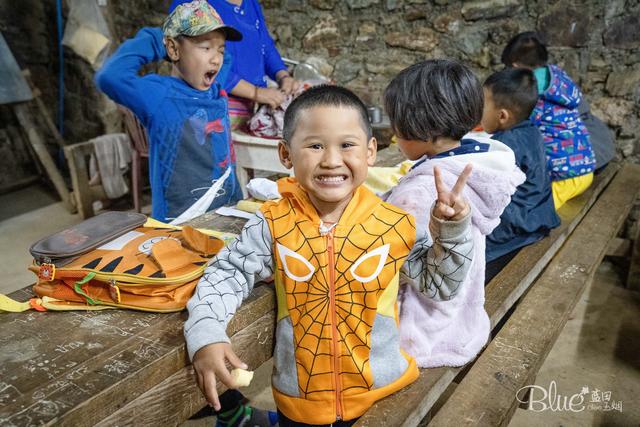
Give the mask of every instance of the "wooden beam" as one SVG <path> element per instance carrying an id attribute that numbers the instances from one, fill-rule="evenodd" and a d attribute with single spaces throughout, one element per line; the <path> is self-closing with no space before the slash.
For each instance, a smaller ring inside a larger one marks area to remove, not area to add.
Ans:
<path id="1" fill-rule="evenodd" d="M 615 163 L 610 163 L 603 172 L 598 175 L 589 189 L 579 196 L 565 203 L 558 213 L 562 220 L 561 226 L 551 231 L 550 235 L 535 244 L 523 248 L 517 256 L 498 274 L 494 278 L 485 289 L 485 308 L 490 317 L 492 328 L 497 324 L 546 267 L 597 200 L 619 170 L 621 164 Z M 531 259 L 538 260 L 531 266 Z"/>
<path id="2" fill-rule="evenodd" d="M 616 235 L 630 211 L 636 193 L 640 187 L 640 166 L 627 164 L 623 168 L 591 210 L 517 307 L 513 314 L 476 362 L 451 397 L 431 421 L 430 426 L 507 426 L 518 405 L 516 394 L 524 387 L 531 384 L 583 292 L 603 258 L 609 242 Z"/>
<path id="3" fill-rule="evenodd" d="M 120 418 L 115 424 L 140 425 L 139 421 L 164 417 L 171 420 L 177 416 L 175 406 L 138 404 L 136 400 L 177 373 L 182 372 L 162 386 L 164 402 L 174 400 L 177 404 L 189 405 L 182 393 L 185 386 L 197 391 L 191 377 L 183 377 L 181 385 L 176 383 L 175 388 L 166 385 L 186 374 L 184 370 L 188 364 L 183 333 L 183 325 L 188 313 L 146 313 L 124 310 L 107 310 L 102 312 L 18 313 L 3 314 L 8 317 L 0 326 L 0 342 L 11 346 L 6 352 L 0 352 L 0 361 L 6 371 L 14 372 L 18 378 L 3 378 L 7 384 L 6 392 L 11 399 L 0 407 L 0 419 L 9 424 L 22 425 L 25 419 L 34 425 L 55 425 L 79 427 L 93 426 L 131 404 L 135 409 L 136 419 Z M 227 332 L 233 342 L 244 343 L 250 342 L 255 354 L 241 355 L 252 368 L 260 358 L 269 359 L 273 351 L 263 329 L 275 326 L 275 293 L 271 285 L 261 285 L 256 287 L 228 325 Z M 36 362 L 51 359 L 52 365 L 36 369 L 36 374 L 17 368 L 25 363 L 9 349 L 24 349 L 36 358 L 27 364 L 34 367 Z M 26 288 L 9 295 L 19 301 L 28 300 L 33 294 Z M 192 405 L 201 407 L 188 414 L 180 412 L 183 421 L 203 406 L 199 400 Z M 240 333 L 246 329 L 253 331 L 252 338 L 244 338 Z M 257 344 L 258 324 L 263 328 Z M 48 331 L 65 331 L 58 334 L 52 334 Z"/>
<path id="4" fill-rule="evenodd" d="M 73 188 L 73 195 L 75 199 L 75 205 L 82 219 L 86 219 L 95 215 L 93 208 L 93 198 L 89 182 L 90 179 L 86 164 L 86 157 L 93 152 L 93 144 L 88 142 L 66 146 L 64 149 L 65 156 L 67 160 Z"/>
<path id="5" fill-rule="evenodd" d="M 626 283 L 626 287 L 631 290 L 640 291 L 640 220 L 636 225 L 636 233 L 634 237 L 633 244 L 631 250 L 629 269 Z"/>
<path id="6" fill-rule="evenodd" d="M 626 258 L 631 253 L 632 240 L 616 237 L 610 241 L 605 254 L 605 257 L 622 258 Z"/>
<path id="7" fill-rule="evenodd" d="M 41 91 L 36 86 L 31 78 L 31 74 L 30 70 L 26 69 L 22 70 L 22 74 L 30 87 L 36 103 L 37 108 L 54 139 L 60 148 L 64 148 L 67 144 L 60 134 L 51 117 L 49 111 L 44 104 L 41 98 Z"/>
<path id="8" fill-rule="evenodd" d="M 56 166 L 47 149 L 44 142 L 40 136 L 34 123 L 27 104 L 23 103 L 12 104 L 14 112 L 20 124 L 27 134 L 28 140 L 36 155 L 45 169 L 48 176 L 51 180 L 62 201 L 70 212 L 74 213 L 73 206 L 70 202 L 70 195 L 63 178 Z"/>

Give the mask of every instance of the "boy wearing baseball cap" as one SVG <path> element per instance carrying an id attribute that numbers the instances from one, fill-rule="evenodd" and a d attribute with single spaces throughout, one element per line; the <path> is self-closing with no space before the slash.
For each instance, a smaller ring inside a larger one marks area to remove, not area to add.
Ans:
<path id="1" fill-rule="evenodd" d="M 149 172 L 152 194 L 152 217 L 162 221 L 169 221 L 177 217 L 195 202 L 218 180 L 224 181 L 209 210 L 241 200 L 242 194 L 235 173 L 235 157 L 230 138 L 227 96 L 224 85 L 225 77 L 229 64 L 224 59 L 225 42 L 239 40 L 243 37 L 236 29 L 225 25 L 215 10 L 204 0 L 195 0 L 179 4 L 167 17 L 162 28 L 142 28 L 135 37 L 124 42 L 95 76 L 97 87 L 113 100 L 133 111 L 147 130 L 149 142 Z M 171 77 L 154 74 L 138 75 L 143 65 L 168 59 L 172 65 Z"/>

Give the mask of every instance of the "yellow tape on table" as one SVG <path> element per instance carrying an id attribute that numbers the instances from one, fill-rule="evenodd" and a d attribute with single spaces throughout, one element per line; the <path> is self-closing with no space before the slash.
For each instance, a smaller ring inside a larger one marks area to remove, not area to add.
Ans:
<path id="1" fill-rule="evenodd" d="M 0 294 L 0 311 L 11 312 L 23 312 L 31 309 L 32 308 L 29 302 L 19 302 L 14 300 L 3 294 Z"/>

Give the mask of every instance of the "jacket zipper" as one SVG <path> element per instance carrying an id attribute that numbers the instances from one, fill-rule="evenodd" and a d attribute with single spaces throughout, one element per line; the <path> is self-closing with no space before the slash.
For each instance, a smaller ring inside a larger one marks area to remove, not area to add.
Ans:
<path id="1" fill-rule="evenodd" d="M 329 271 L 329 287 L 330 305 L 332 324 L 332 340 L 334 360 L 334 374 L 336 390 L 336 418 L 338 421 L 342 419 L 343 415 L 342 410 L 341 399 L 340 364 L 340 355 L 338 341 L 338 336 L 335 293 L 335 260 L 333 236 L 334 231 L 332 228 L 327 235 L 327 250 L 329 259 L 328 263 Z"/>

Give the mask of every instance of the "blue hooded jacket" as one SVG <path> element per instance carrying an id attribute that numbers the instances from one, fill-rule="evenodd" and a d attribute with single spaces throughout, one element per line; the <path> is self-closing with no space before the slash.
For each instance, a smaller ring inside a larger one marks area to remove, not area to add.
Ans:
<path id="1" fill-rule="evenodd" d="M 227 55 L 213 85 L 207 90 L 203 91 L 193 88 L 180 78 L 155 74 L 139 75 L 139 70 L 146 64 L 163 60 L 166 55 L 162 31 L 157 28 L 143 28 L 135 37 L 124 42 L 106 62 L 95 78 L 98 88 L 116 102 L 132 110 L 147 130 L 149 142 L 149 171 L 152 195 L 152 217 L 162 221 L 173 220 L 202 196 L 229 166 L 233 170 L 209 209 L 233 203 L 243 198 L 235 173 L 235 156 L 231 142 L 227 94 L 219 82 L 225 80 L 230 66 Z"/>
<path id="2" fill-rule="evenodd" d="M 579 117 L 578 107 L 582 100 L 581 91 L 564 70 L 555 65 L 547 65 L 550 76 L 550 84 L 540 95 L 537 103 L 531 115 L 531 120 L 540 130 L 543 136 L 545 145 L 547 162 L 552 181 L 559 181 L 592 173 L 595 169 L 595 159 L 589 137 L 588 131 Z"/>
<path id="3" fill-rule="evenodd" d="M 514 151 L 517 166 L 526 174 L 526 181 L 517 188 L 511 199 L 510 203 L 503 212 L 500 218 L 500 223 L 486 239 L 486 261 L 489 262 L 512 251 L 531 244 L 541 239 L 549 234 L 550 230 L 560 225 L 560 219 L 555 210 L 551 188 L 551 182 L 547 168 L 543 138 L 539 130 L 527 119 L 507 130 L 498 132 L 491 137 L 502 142 Z"/>
<path id="4" fill-rule="evenodd" d="M 256 86 L 267 87 L 267 77 L 276 80 L 276 73 L 287 68 L 282 59 L 268 30 L 264 15 L 258 0 L 243 0 L 239 6 L 226 0 L 208 0 L 209 4 L 213 7 L 222 19 L 225 25 L 231 26 L 242 33 L 242 40 L 227 42 L 226 49 L 234 61 L 225 84 L 231 91 L 238 83 L 242 79 Z M 169 14 L 180 4 L 184 3 L 189 0 L 173 0 L 169 8 Z"/>

